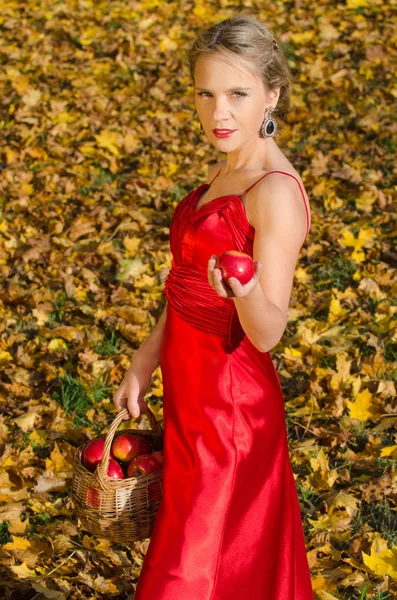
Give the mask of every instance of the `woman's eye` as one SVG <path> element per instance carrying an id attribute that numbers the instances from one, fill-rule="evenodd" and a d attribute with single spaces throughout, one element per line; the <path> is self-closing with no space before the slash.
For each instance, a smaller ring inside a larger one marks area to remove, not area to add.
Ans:
<path id="1" fill-rule="evenodd" d="M 240 95 L 236 97 L 242 97 L 248 95 L 242 92 L 234 92 L 233 95 L 238 94 Z M 206 94 L 210 94 L 207 92 L 198 92 L 198 95 L 201 96 L 205 95 Z"/>

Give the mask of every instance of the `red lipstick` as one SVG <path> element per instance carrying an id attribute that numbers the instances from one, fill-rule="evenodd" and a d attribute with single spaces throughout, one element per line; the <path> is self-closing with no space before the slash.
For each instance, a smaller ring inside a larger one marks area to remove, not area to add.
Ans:
<path id="1" fill-rule="evenodd" d="M 213 129 L 213 133 L 214 133 L 216 137 L 221 138 L 225 138 L 230 136 L 236 130 L 224 129 Z"/>

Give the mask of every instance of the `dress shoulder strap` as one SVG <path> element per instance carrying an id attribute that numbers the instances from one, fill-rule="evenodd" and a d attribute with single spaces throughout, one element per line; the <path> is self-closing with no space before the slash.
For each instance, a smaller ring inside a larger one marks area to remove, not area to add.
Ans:
<path id="1" fill-rule="evenodd" d="M 306 235 L 306 237 L 309 229 L 309 216 L 306 199 L 301 185 L 297 177 L 290 173 L 285 172 L 280 170 L 272 170 L 274 171 L 270 171 L 261 177 L 244 191 L 242 194 L 243 195 L 245 194 L 251 189 L 262 179 L 268 175 L 272 173 L 281 173 L 289 176 L 295 179 L 298 184 L 301 193 L 304 201 L 304 207 L 305 205 L 307 224 Z"/>
<path id="2" fill-rule="evenodd" d="M 220 169 L 217 174 L 212 180 L 209 185 L 212 185 L 213 181 L 214 181 L 221 171 L 221 169 Z"/>

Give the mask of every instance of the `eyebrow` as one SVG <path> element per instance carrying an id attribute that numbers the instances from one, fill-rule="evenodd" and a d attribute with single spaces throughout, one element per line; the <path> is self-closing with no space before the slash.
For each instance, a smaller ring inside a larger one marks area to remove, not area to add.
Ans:
<path id="1" fill-rule="evenodd" d="M 236 86 L 236 87 L 228 89 L 227 91 L 229 92 L 237 90 L 243 90 L 248 91 L 253 89 L 249 87 L 242 87 Z M 203 88 L 196 86 L 195 88 L 196 90 L 205 91 L 210 91 L 205 88 Z"/>

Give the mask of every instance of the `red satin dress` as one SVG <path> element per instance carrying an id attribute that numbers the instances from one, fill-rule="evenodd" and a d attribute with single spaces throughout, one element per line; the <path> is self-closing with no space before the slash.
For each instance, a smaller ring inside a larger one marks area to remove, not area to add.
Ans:
<path id="1" fill-rule="evenodd" d="M 196 209 L 200 196 L 212 185 L 204 183 L 188 194 L 175 208 L 170 227 L 170 244 L 173 260 L 165 285 L 165 294 L 168 301 L 167 314 L 161 349 L 161 366 L 163 381 L 164 442 L 163 495 L 146 555 L 142 566 L 134 600 L 314 600 L 297 492 L 289 457 L 284 402 L 278 375 L 268 352 L 261 353 L 250 341 L 241 327 L 233 298 L 221 298 L 208 282 L 207 269 L 209 257 L 234 248 L 253 256 L 254 229 L 248 222 L 241 196 L 227 195 L 219 197 Z M 298 179 L 289 173 L 284 174 L 297 180 L 307 212 L 307 236 L 309 221 L 305 197 Z"/>

